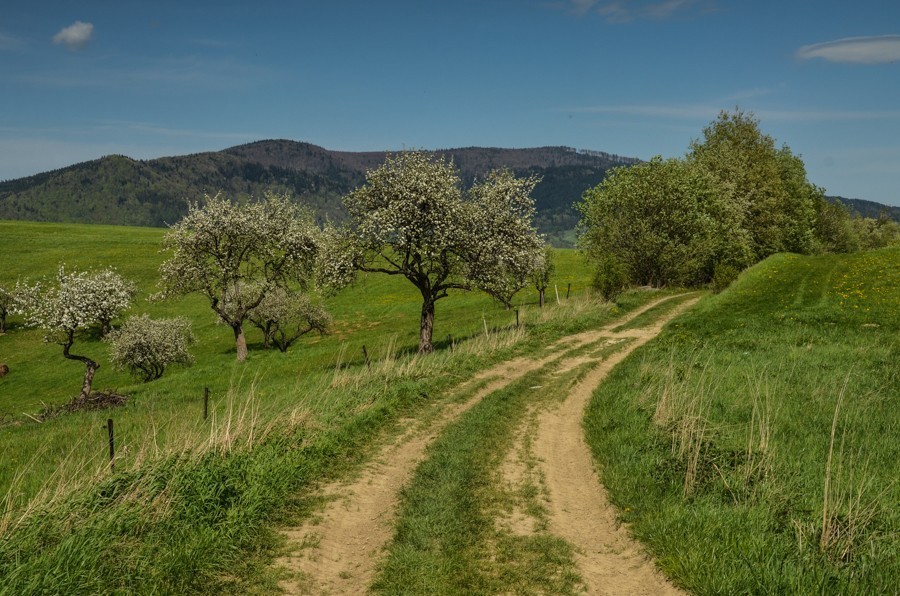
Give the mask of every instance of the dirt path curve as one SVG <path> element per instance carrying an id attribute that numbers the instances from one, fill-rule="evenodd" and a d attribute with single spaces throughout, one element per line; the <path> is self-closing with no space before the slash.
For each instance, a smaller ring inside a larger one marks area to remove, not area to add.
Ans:
<path id="1" fill-rule="evenodd" d="M 423 429 L 413 427 L 394 442 L 383 447 L 358 478 L 326 485 L 320 492 L 325 496 L 334 497 L 320 514 L 298 527 L 285 530 L 290 552 L 276 561 L 276 565 L 291 572 L 292 579 L 281 582 L 281 587 L 287 594 L 359 594 L 367 592 L 384 548 L 392 536 L 392 524 L 400 490 L 406 483 L 431 442 L 451 423 L 489 394 L 499 390 L 525 375 L 563 357 L 568 352 L 613 334 L 612 329 L 627 323 L 648 310 L 676 296 L 670 296 L 649 303 L 601 329 L 570 336 L 550 346 L 550 354 L 540 359 L 517 358 L 499 364 L 481 372 L 459 386 L 457 392 L 465 391 L 480 382 L 488 382 L 464 402 L 448 405 L 428 427 Z"/>
<path id="2" fill-rule="evenodd" d="M 697 302 L 696 298 L 685 301 L 646 328 L 612 331 L 622 323 L 606 328 L 608 338 L 627 338 L 632 340 L 593 369 L 574 387 L 563 403 L 540 414 L 534 452 L 538 458 L 549 496 L 550 532 L 576 546 L 576 561 L 588 592 L 592 594 L 628 595 L 635 594 L 681 594 L 656 568 L 616 519 L 616 509 L 610 504 L 594 468 L 593 459 L 585 439 L 582 424 L 586 407 L 594 390 L 614 367 L 633 351 L 655 337 L 666 323 Z"/>

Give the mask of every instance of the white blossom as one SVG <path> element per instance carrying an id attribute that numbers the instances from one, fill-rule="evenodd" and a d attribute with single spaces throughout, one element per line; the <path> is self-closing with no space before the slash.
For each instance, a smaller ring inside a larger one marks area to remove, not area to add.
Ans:
<path id="1" fill-rule="evenodd" d="M 207 197 L 203 205 L 191 204 L 188 214 L 170 229 L 164 239 L 163 248 L 174 252 L 160 267 L 162 291 L 155 297 L 162 298 L 197 292 L 207 297 L 213 310 L 221 321 L 232 327 L 235 336 L 238 360 L 246 358 L 246 341 L 243 334 L 243 324 L 251 310 L 257 307 L 266 295 L 276 288 L 293 286 L 304 289 L 314 284 L 321 241 L 321 231 L 313 224 L 310 214 L 281 195 L 268 193 L 263 201 L 236 205 L 219 196 Z"/>
<path id="2" fill-rule="evenodd" d="M 164 319 L 152 319 L 146 314 L 128 318 L 121 327 L 110 332 L 104 339 L 110 344 L 110 359 L 117 368 L 129 371 L 146 382 L 161 377 L 168 365 L 177 363 L 188 365 L 194 361 L 187 347 L 194 342 L 190 321 L 184 318 Z"/>

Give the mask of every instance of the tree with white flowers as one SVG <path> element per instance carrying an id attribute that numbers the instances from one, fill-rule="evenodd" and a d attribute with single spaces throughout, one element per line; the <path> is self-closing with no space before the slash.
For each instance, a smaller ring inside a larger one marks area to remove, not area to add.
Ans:
<path id="1" fill-rule="evenodd" d="M 119 369 L 128 370 L 135 376 L 146 382 L 160 378 L 168 366 L 172 364 L 190 365 L 194 360 L 187 347 L 194 342 L 190 321 L 182 317 L 171 319 L 152 319 L 146 314 L 128 318 L 118 329 L 113 330 L 103 339 L 110 344 L 110 355 L 112 363 Z"/>
<path id="2" fill-rule="evenodd" d="M 119 276 L 114 270 L 108 269 L 99 272 L 81 271 L 67 271 L 61 264 L 54 283 L 38 282 L 33 285 L 17 285 L 17 294 L 28 326 L 41 328 L 47 331 L 44 341 L 62 345 L 64 358 L 83 362 L 85 371 L 80 398 L 85 400 L 90 395 L 94 376 L 100 365 L 90 357 L 71 353 L 77 333 L 106 324 L 130 306 L 134 294 L 133 285 Z"/>
<path id="3" fill-rule="evenodd" d="M 293 292 L 280 287 L 265 296 L 259 305 L 250 311 L 248 317 L 250 322 L 263 332 L 265 347 L 275 346 L 283 353 L 301 337 L 314 331 L 322 335 L 326 334 L 332 317 L 321 305 L 314 302 L 308 294 Z"/>
<path id="4" fill-rule="evenodd" d="M 536 259 L 529 277 L 539 295 L 539 306 L 542 308 L 545 302 L 545 292 L 555 271 L 555 266 L 552 248 L 548 246 L 539 254 Z"/>
<path id="5" fill-rule="evenodd" d="M 310 215 L 283 195 L 268 193 L 262 201 L 243 204 L 232 203 L 219 195 L 207 197 L 204 204 L 191 204 L 188 214 L 168 231 L 163 242 L 164 249 L 173 251 L 173 255 L 160 266 L 161 298 L 196 293 L 204 295 L 220 320 L 232 329 L 235 340 L 237 359 L 243 362 L 247 356 L 247 345 L 243 327 L 251 311 L 259 306 L 265 296 L 277 288 L 305 289 L 312 284 L 320 249 L 320 231 L 314 224 Z"/>
<path id="6" fill-rule="evenodd" d="M 543 248 L 543 242 L 532 224 L 534 205 L 530 194 L 537 180 L 533 178 L 519 179 L 506 172 L 495 172 L 464 194 L 457 170 L 452 164 L 419 152 L 407 152 L 388 158 L 382 166 L 367 173 L 365 184 L 343 199 L 351 219 L 346 227 L 328 232 L 329 257 L 324 270 L 326 278 L 345 281 L 359 271 L 403 276 L 417 288 L 422 297 L 419 340 L 419 353 L 433 352 L 432 340 L 436 302 L 453 290 L 483 290 L 496 297 L 508 298 L 516 286 L 521 287 L 536 256 Z"/>

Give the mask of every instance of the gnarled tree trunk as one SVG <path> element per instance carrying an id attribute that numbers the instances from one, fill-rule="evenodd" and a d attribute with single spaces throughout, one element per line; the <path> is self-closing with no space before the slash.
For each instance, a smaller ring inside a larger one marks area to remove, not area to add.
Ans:
<path id="1" fill-rule="evenodd" d="M 80 395 L 81 400 L 87 399 L 90 395 L 92 388 L 92 383 L 95 373 L 101 367 L 98 363 L 87 357 L 73 354 L 69 351 L 74 341 L 74 331 L 71 330 L 67 332 L 66 343 L 63 344 L 63 353 L 65 358 L 82 362 L 86 368 Z"/>
<path id="2" fill-rule="evenodd" d="M 424 296 L 423 301 L 420 324 L 420 336 L 418 352 L 421 354 L 433 352 L 433 346 L 432 342 L 435 308 L 434 298 L 428 296 Z"/>
<path id="3" fill-rule="evenodd" d="M 241 322 L 236 324 L 232 324 L 232 328 L 235 336 L 237 359 L 240 363 L 246 360 L 248 353 L 248 349 Z"/>

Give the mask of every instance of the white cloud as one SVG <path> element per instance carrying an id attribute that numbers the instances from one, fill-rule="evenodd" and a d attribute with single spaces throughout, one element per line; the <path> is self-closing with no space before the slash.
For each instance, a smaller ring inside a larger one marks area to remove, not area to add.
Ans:
<path id="1" fill-rule="evenodd" d="M 822 58 L 831 62 L 863 64 L 870 64 L 894 62 L 900 60 L 900 35 L 887 35 L 881 36 L 845 38 L 829 42 L 804 46 L 797 50 L 797 56 L 802 59 Z"/>
<path id="2" fill-rule="evenodd" d="M 84 49 L 90 41 L 92 37 L 94 28 L 93 24 L 77 21 L 71 25 L 60 30 L 53 38 L 53 43 L 65 45 L 71 51 L 78 51 Z"/>

